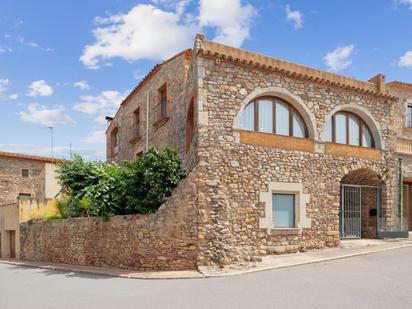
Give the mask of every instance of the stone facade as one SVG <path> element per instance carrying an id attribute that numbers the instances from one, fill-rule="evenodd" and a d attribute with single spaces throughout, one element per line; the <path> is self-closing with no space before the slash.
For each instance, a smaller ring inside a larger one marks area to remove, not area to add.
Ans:
<path id="1" fill-rule="evenodd" d="M 177 148 L 184 166 L 190 174 L 192 189 L 189 200 L 178 191 L 187 187 L 187 181 L 183 182 L 157 214 L 150 217 L 164 216 L 165 211 L 175 219 L 165 218 L 162 226 L 165 231 L 187 224 L 187 238 L 170 233 L 167 238 L 153 237 L 153 230 L 144 237 L 149 239 L 141 252 L 150 252 L 151 256 L 139 256 L 152 267 L 143 266 L 131 253 L 143 246 L 139 240 L 128 243 L 129 256 L 123 255 L 124 263 L 113 257 L 117 261 L 111 264 L 105 255 L 100 262 L 83 257 L 74 261 L 96 265 L 124 266 L 148 269 L 159 269 L 168 265 L 178 268 L 185 264 L 162 263 L 154 265 L 153 259 L 166 254 L 154 249 L 160 241 L 175 251 L 166 257 L 169 262 L 179 250 L 194 253 L 193 267 L 255 261 L 268 254 L 287 253 L 338 246 L 340 241 L 340 212 L 341 184 L 379 187 L 381 205 L 375 204 L 377 191 L 362 201 L 362 237 L 377 237 L 377 228 L 395 232 L 398 200 L 398 138 L 404 127 L 404 110 L 399 108 L 399 95 L 386 89 L 383 75 L 379 74 L 367 82 L 361 81 L 271 58 L 208 41 L 198 35 L 192 51 L 185 51 L 157 66 L 136 88 L 123 103 L 116 115 L 109 123 L 107 134 L 108 159 L 119 163 L 135 159 L 136 154 L 150 146 L 161 147 L 168 145 Z M 276 97 L 289 103 L 301 116 L 307 127 L 308 138 L 300 138 L 242 130 L 240 120 L 245 106 L 254 99 L 263 96 Z M 369 128 L 375 142 L 375 148 L 358 147 L 328 142 L 325 133 L 325 126 L 336 112 L 347 112 L 357 115 Z M 289 194 L 294 196 L 294 226 L 290 228 L 273 228 L 271 198 L 272 194 Z M 156 119 L 156 108 L 159 102 L 159 90 L 166 84 L 170 112 L 159 127 Z M 133 113 L 140 106 L 143 133 L 136 141 L 130 129 L 133 125 Z M 187 115 L 192 99 L 194 103 L 194 130 L 187 147 Z M 126 227 L 136 234 L 142 228 L 144 233 L 148 227 L 136 221 L 138 216 L 128 219 Z M 31 251 L 35 251 L 33 231 L 42 229 L 41 225 L 34 227 L 26 226 Z M 57 235 L 63 235 L 63 224 L 84 227 L 72 220 L 65 223 L 54 223 Z M 87 226 L 104 226 L 96 219 L 77 219 Z M 99 240 L 105 245 L 115 242 L 112 237 L 101 234 Z M 51 248 L 54 243 L 62 243 L 57 239 L 39 248 Z M 27 258 L 43 259 L 45 255 L 37 255 L 32 252 Z M 115 218 L 109 225 L 114 230 L 120 219 Z M 175 216 L 179 209 L 186 216 Z M 379 211 L 379 227 L 375 212 Z M 113 143 L 114 132 L 118 143 Z M 46 258 L 56 260 L 52 255 Z"/>
<path id="2" fill-rule="evenodd" d="M 53 198 L 60 190 L 60 188 L 55 177 L 54 170 L 52 162 L 54 161 L 50 158 L 49 158 L 17 154 L 12 153 L 0 152 L 0 205 L 11 203 L 15 203 L 18 196 L 23 195 L 41 199 L 48 198 Z M 27 170 L 27 176 L 23 176 L 23 170 Z"/>

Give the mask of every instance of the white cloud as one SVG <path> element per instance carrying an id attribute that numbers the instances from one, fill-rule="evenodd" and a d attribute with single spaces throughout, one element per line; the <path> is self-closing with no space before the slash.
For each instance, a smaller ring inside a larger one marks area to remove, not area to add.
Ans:
<path id="1" fill-rule="evenodd" d="M 89 90 L 90 88 L 90 87 L 86 81 L 82 80 L 80 81 L 75 82 L 73 86 L 78 88 L 82 90 Z"/>
<path id="2" fill-rule="evenodd" d="M 42 96 L 50 96 L 53 94 L 53 90 L 52 87 L 47 84 L 44 80 L 39 80 L 37 81 L 33 81 L 29 87 L 27 96 L 31 96 L 33 97 Z"/>
<path id="3" fill-rule="evenodd" d="M 9 53 L 13 51 L 13 49 L 9 47 L 0 47 L 0 54 L 3 53 L 9 52 Z"/>
<path id="4" fill-rule="evenodd" d="M 47 47 L 43 47 L 38 44 L 38 43 L 32 41 L 28 41 L 24 38 L 22 37 L 18 37 L 17 36 L 16 41 L 23 46 L 25 46 L 33 48 L 39 49 L 46 52 L 50 52 L 55 51 L 51 48 Z"/>
<path id="5" fill-rule="evenodd" d="M 101 123 L 105 123 L 105 115 L 112 115 L 116 112 L 120 105 L 120 104 L 127 94 L 116 91 L 102 91 L 101 93 L 95 96 L 91 95 L 81 96 L 79 102 L 75 103 L 73 109 L 79 112 L 89 115 L 93 115 L 97 117 L 95 120 Z"/>
<path id="6" fill-rule="evenodd" d="M 63 106 L 59 106 L 51 108 L 41 105 L 37 103 L 32 103 L 28 105 L 26 110 L 19 113 L 20 118 L 22 122 L 37 123 L 49 126 L 57 124 L 70 125 L 75 123 L 73 119 L 69 116 L 67 114 Z"/>
<path id="7" fill-rule="evenodd" d="M 1 95 L 5 92 L 7 91 L 8 87 L 10 84 L 10 80 L 8 79 L 0 79 L 0 95 Z"/>
<path id="8" fill-rule="evenodd" d="M 411 11 L 412 11 L 412 0 L 399 0 L 399 3 L 408 5 Z"/>
<path id="9" fill-rule="evenodd" d="M 88 68 L 94 69 L 99 68 L 99 61 L 106 60 L 115 57 L 120 57 L 130 61 L 141 59 L 152 59 L 157 60 L 164 59 L 181 50 L 190 46 L 194 35 L 196 31 L 193 25 L 184 23 L 176 12 L 169 12 L 161 10 L 149 4 L 139 4 L 124 14 L 112 15 L 107 18 L 101 18 L 97 19 L 98 23 L 104 27 L 97 27 L 93 32 L 95 43 L 85 47 L 84 52 L 80 59 Z"/>
<path id="10" fill-rule="evenodd" d="M 97 130 L 90 132 L 88 136 L 81 140 L 82 143 L 87 144 L 104 144 L 106 143 L 106 139 L 105 130 Z"/>
<path id="11" fill-rule="evenodd" d="M 287 5 L 286 8 L 287 20 L 293 22 L 294 24 L 294 28 L 297 29 L 301 29 L 303 26 L 303 15 L 300 11 L 296 10 L 291 10 L 289 5 Z"/>
<path id="12" fill-rule="evenodd" d="M 252 18 L 256 15 L 256 11 L 252 5 L 248 4 L 242 5 L 241 0 L 200 0 L 200 8 L 199 21 L 201 26 L 206 27 L 204 26 L 215 28 L 217 34 L 213 40 L 237 47 L 241 46 L 245 39 L 249 38 Z"/>
<path id="13" fill-rule="evenodd" d="M 14 101 L 18 99 L 18 94 L 14 93 L 12 95 L 11 93 L 8 97 L 8 99 Z"/>
<path id="14" fill-rule="evenodd" d="M 398 64 L 399 66 L 404 67 L 412 68 L 412 51 L 407 51 L 404 55 L 400 57 Z"/>
<path id="15" fill-rule="evenodd" d="M 161 5 L 164 10 L 151 4 L 138 4 L 125 14 L 110 15 L 106 17 L 95 17 L 97 28 L 93 30 L 94 44 L 86 45 L 80 59 L 89 69 L 96 69 L 101 66 L 100 62 L 116 57 L 132 61 L 140 59 L 163 60 L 184 49 L 192 46 L 195 34 L 202 31 L 205 27 L 209 27 L 217 32 L 214 40 L 238 47 L 249 37 L 252 18 L 257 12 L 251 4 L 242 4 L 240 0 L 199 0 L 199 15 L 195 16 L 184 12 L 190 0 L 152 0 L 154 4 Z"/>
<path id="16" fill-rule="evenodd" d="M 331 52 L 327 53 L 327 54 L 324 58 L 325 62 L 328 67 L 329 70 L 334 71 L 339 71 L 343 70 L 347 68 L 351 65 L 352 61 L 351 57 L 354 51 L 354 46 L 355 45 L 351 44 L 346 46 L 336 48 L 336 49 Z"/>

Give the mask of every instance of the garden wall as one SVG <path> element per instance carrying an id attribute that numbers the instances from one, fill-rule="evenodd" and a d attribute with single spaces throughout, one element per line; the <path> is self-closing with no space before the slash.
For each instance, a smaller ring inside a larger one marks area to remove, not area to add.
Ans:
<path id="1" fill-rule="evenodd" d="M 101 218 L 92 217 L 86 218 L 75 218 L 34 223 L 32 224 L 24 223 L 20 225 L 20 241 L 21 245 L 20 258 L 25 260 L 95 266 L 133 269 L 142 271 L 195 269 L 197 256 L 196 202 L 194 177 L 192 172 L 174 191 L 172 196 L 159 209 L 156 214 L 119 216 L 112 217 L 109 222 L 103 222 Z"/>

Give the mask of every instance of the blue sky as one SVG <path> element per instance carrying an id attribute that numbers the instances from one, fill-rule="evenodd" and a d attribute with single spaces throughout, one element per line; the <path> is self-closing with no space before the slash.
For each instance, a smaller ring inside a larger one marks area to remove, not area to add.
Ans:
<path id="1" fill-rule="evenodd" d="M 146 1 L 114 0 L 110 1 L 88 0 L 57 1 L 53 0 L 1 0 L 0 5 L 0 109 L 2 117 L 0 123 L 0 150 L 47 155 L 51 155 L 49 125 L 54 127 L 54 148 L 56 157 L 68 157 L 70 143 L 73 152 L 82 154 L 90 159 L 105 159 L 104 115 L 113 115 L 122 99 L 156 63 L 185 48 L 192 47 L 194 37 L 197 32 L 204 33 L 207 38 L 279 58 L 365 80 L 380 72 L 386 73 L 387 81 L 396 80 L 412 83 L 412 0 L 353 0 L 317 1 L 187 0 L 151 0 Z"/>

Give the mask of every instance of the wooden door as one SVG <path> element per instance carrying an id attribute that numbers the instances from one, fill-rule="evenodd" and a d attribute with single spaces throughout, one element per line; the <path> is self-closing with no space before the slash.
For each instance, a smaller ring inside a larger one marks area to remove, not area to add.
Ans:
<path id="1" fill-rule="evenodd" d="M 10 258 L 15 258 L 16 256 L 16 245 L 15 247 L 16 241 L 16 235 L 15 230 L 11 230 L 10 233 Z"/>

